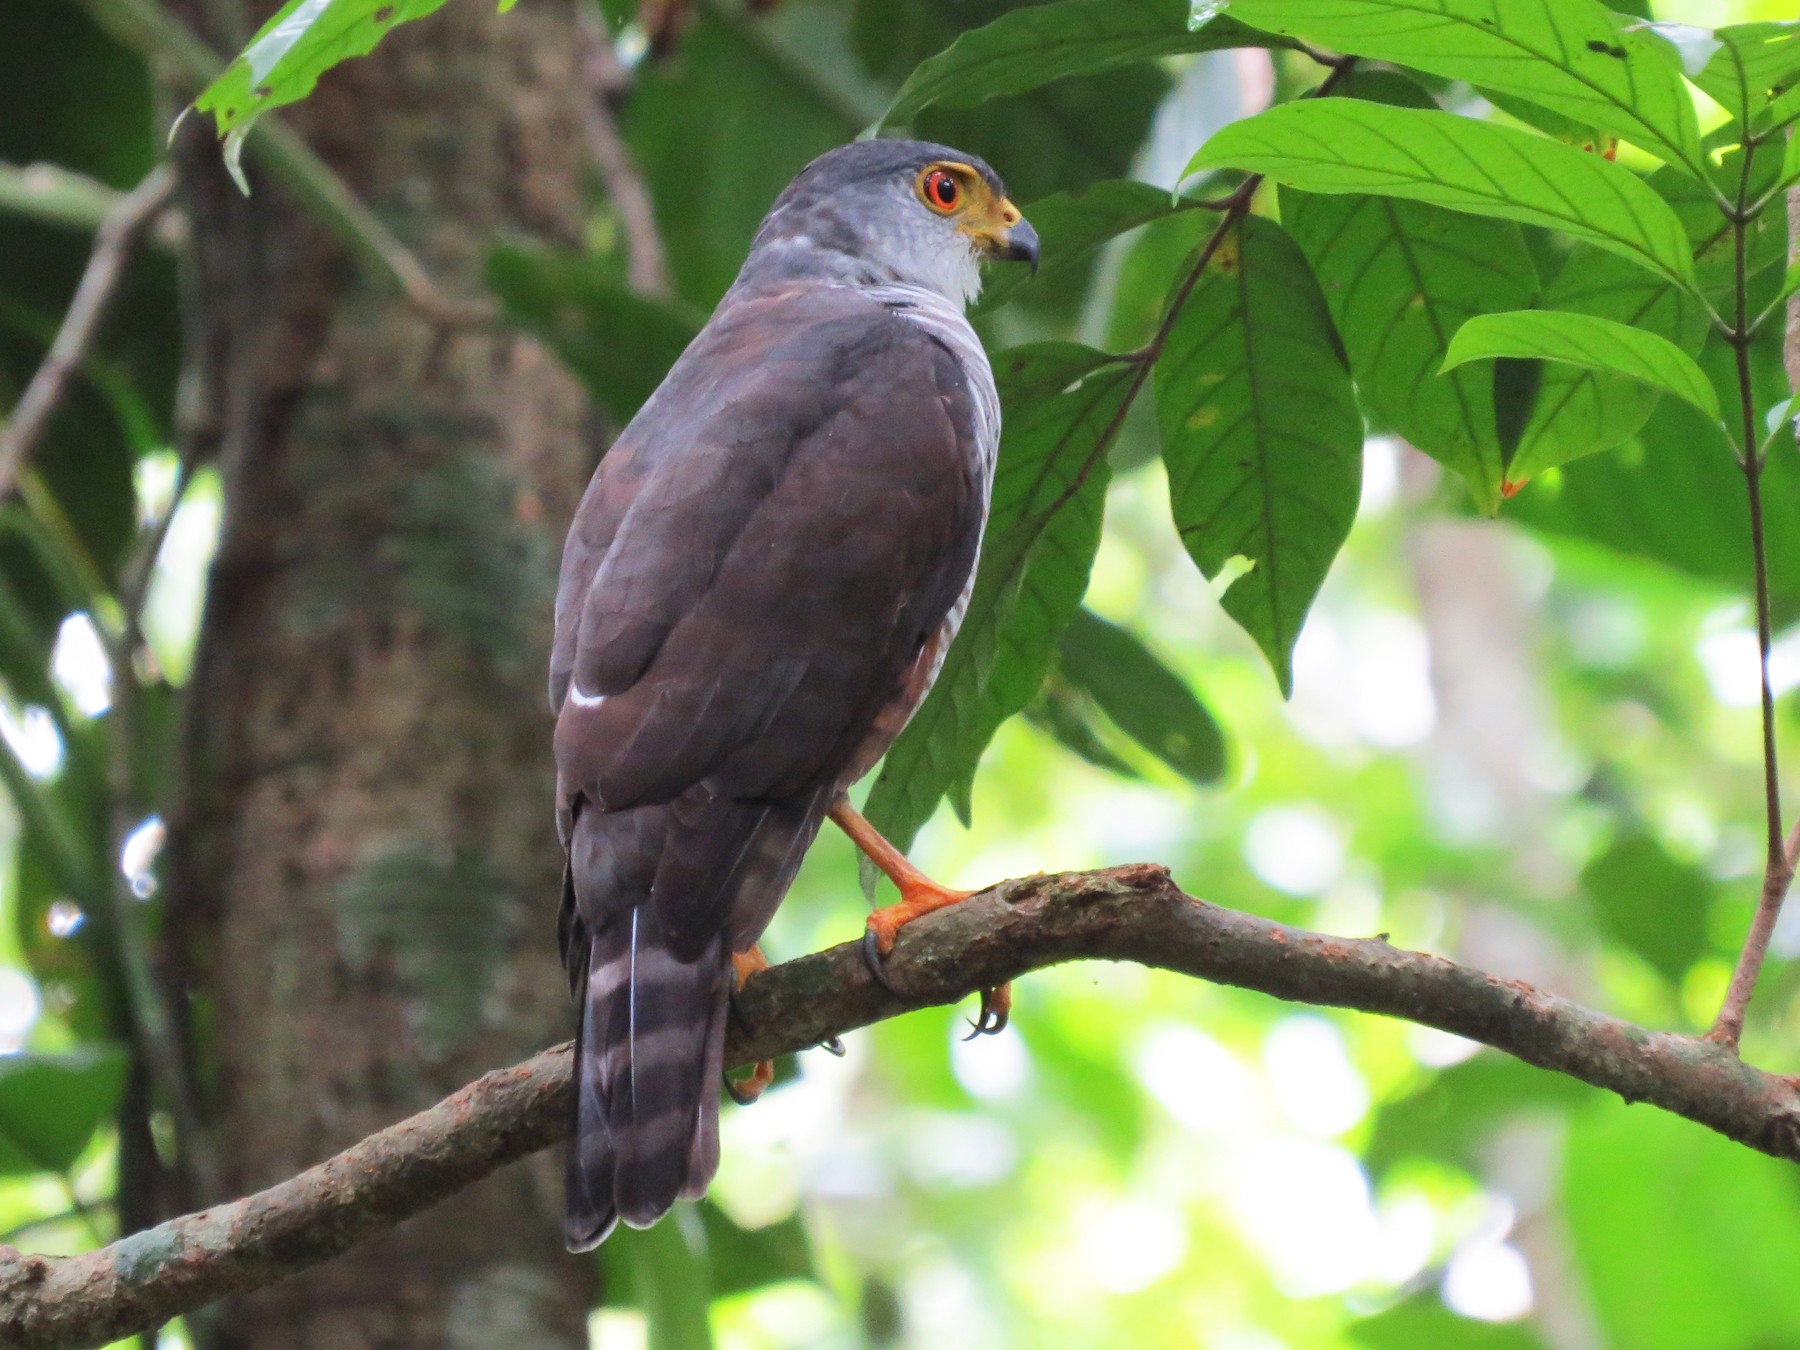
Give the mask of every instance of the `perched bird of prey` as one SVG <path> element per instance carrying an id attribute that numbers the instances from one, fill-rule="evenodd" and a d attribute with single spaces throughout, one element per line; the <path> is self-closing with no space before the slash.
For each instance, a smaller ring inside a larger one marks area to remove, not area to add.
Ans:
<path id="1" fill-rule="evenodd" d="M 1037 237 L 984 161 L 940 144 L 880 139 L 835 149 L 811 163 L 776 199 L 730 292 L 602 462 L 578 507 L 561 564 L 550 680 L 558 774 L 557 821 L 569 863 L 558 936 L 579 1013 L 565 1236 L 572 1251 L 597 1245 L 618 1221 L 647 1227 L 682 1197 L 702 1194 L 718 1167 L 718 1100 L 729 997 L 825 817 L 833 816 L 901 888 L 902 902 L 872 914 L 867 938 L 876 969 L 902 923 L 965 895 L 930 883 L 848 806 L 842 794 L 883 755 L 932 685 L 968 602 L 994 471 L 1001 417 L 990 366 L 964 314 L 986 258 L 1037 261 Z"/>

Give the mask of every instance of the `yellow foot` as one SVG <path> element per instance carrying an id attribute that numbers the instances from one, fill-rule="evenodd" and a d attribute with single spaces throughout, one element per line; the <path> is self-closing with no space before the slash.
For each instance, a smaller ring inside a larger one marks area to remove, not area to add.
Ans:
<path id="1" fill-rule="evenodd" d="M 902 897 L 897 903 L 875 910 L 867 920 L 863 944 L 864 961 L 876 981 L 897 999 L 906 997 L 887 979 L 882 960 L 892 951 L 901 927 L 928 913 L 960 902 L 979 892 L 943 887 L 917 869 L 858 812 L 840 795 L 828 813 L 860 849 L 897 887 Z M 1011 1003 L 1009 987 L 983 992 L 981 1010 L 974 1025 L 976 1034 L 994 1034 L 1006 1027 Z"/>
<path id="2" fill-rule="evenodd" d="M 726 1078 L 725 1087 L 730 1096 L 740 1105 L 749 1105 L 755 1102 L 774 1079 L 773 1061 L 765 1060 L 756 1063 L 749 1074 L 741 1079 Z"/>
<path id="3" fill-rule="evenodd" d="M 751 977 L 769 968 L 770 963 L 758 945 L 754 945 L 746 952 L 731 954 L 735 980 L 734 991 L 741 990 Z"/>
<path id="4" fill-rule="evenodd" d="M 768 968 L 770 964 L 758 945 L 754 945 L 746 952 L 731 954 L 734 978 L 731 996 L 731 1015 L 741 1026 L 745 1025 L 737 1004 L 737 994 L 750 978 Z M 773 1080 L 774 1072 L 772 1061 L 765 1060 L 755 1063 L 750 1074 L 740 1080 L 733 1080 L 728 1076 L 725 1081 L 726 1091 L 740 1105 L 748 1105 L 756 1101 Z"/>

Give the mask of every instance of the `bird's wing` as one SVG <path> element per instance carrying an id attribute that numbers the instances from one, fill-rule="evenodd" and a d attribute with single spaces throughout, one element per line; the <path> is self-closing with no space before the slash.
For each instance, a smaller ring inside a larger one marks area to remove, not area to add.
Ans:
<path id="1" fill-rule="evenodd" d="M 978 549 L 984 487 L 972 375 L 949 347 L 891 309 L 842 288 L 813 288 L 735 308 L 728 303 L 682 363 L 707 371 L 702 383 L 679 368 L 597 475 L 574 529 L 588 556 L 566 567 L 558 603 L 558 648 L 567 674 L 558 719 L 557 754 L 565 819 L 577 798 L 608 812 L 673 801 L 697 787 L 720 802 L 765 803 L 798 800 L 834 783 L 881 710 L 898 695 L 919 652 L 965 585 Z M 669 931 L 696 940 L 724 921 L 711 887 L 658 888 L 657 906 Z"/>

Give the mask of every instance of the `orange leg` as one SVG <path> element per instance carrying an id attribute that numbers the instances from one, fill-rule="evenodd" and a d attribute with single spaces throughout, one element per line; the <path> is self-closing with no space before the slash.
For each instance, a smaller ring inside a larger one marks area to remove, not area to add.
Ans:
<path id="1" fill-rule="evenodd" d="M 837 797 L 828 815 L 896 886 L 902 898 L 896 903 L 875 910 L 867 920 L 864 942 L 864 958 L 876 980 L 897 997 L 903 997 L 888 981 L 882 969 L 882 959 L 893 950 L 900 929 L 921 916 L 962 901 L 978 892 L 945 887 L 923 874 L 866 819 L 850 805 L 847 797 Z M 974 1034 L 996 1033 L 1005 1027 L 1011 1008 L 1010 985 L 983 992 Z"/>
<path id="2" fill-rule="evenodd" d="M 763 1060 L 756 1063 L 747 1077 L 736 1080 L 727 1077 L 725 1084 L 727 1091 L 739 1105 L 748 1105 L 756 1101 L 774 1079 L 773 1061 Z M 733 994 L 742 988 L 750 978 L 768 968 L 770 964 L 758 946 L 753 945 L 749 951 L 731 955 L 734 974 Z"/>

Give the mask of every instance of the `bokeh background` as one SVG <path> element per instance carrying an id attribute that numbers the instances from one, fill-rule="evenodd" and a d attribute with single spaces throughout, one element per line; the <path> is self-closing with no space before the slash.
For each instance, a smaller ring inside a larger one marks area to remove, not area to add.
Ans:
<path id="1" fill-rule="evenodd" d="M 710 1204 L 608 1244 L 594 1332 L 601 1347 L 1198 1346 L 1213 1350 L 1774 1350 L 1800 1344 L 1800 1173 L 1692 1126 L 1414 1025 L 1302 1007 L 1133 967 L 1084 963 L 1021 980 L 1009 1030 L 965 1044 L 966 1010 L 923 1010 L 850 1037 L 845 1058 L 803 1054 L 754 1108 L 725 1108 L 723 1166 Z M 1662 1028 L 1703 1029 L 1717 1008 L 1761 875 L 1755 643 L 1736 502 L 1643 506 L 1637 445 L 1577 464 L 1482 520 L 1430 461 L 1390 439 L 1369 442 L 1358 521 L 1299 642 L 1291 702 L 1178 546 L 1149 437 L 1127 429 L 1087 608 L 1137 634 L 1194 690 L 1225 736 L 1223 777 L 1190 782 L 1087 707 L 1085 758 L 1049 701 L 1003 727 L 982 765 L 967 829 L 944 808 L 914 850 L 939 879 L 971 886 L 1030 872 L 1158 859 L 1195 895 L 1281 920 L 1441 953 Z M 628 14 L 611 15 L 631 86 L 618 120 L 650 191 L 674 286 L 669 332 L 705 313 L 729 282 L 762 209 L 794 170 L 873 120 L 915 63 L 1006 7 L 992 0 L 784 0 L 760 14 L 708 0 L 667 57 L 651 57 Z M 120 1058 L 84 1011 L 75 948 L 92 916 L 16 859 L 0 872 L 0 1243 L 78 1251 L 112 1236 Z M 1167 186 L 1208 133 L 1312 70 L 1256 50 L 1173 59 L 922 119 L 921 132 L 986 154 L 1022 201 L 1120 175 Z M 13 0 L 0 10 L 0 164 L 51 164 L 114 190 L 138 180 L 167 126 L 143 59 L 67 0 Z M 171 393 L 173 266 L 156 244 L 134 274 L 111 354 L 87 371 L 84 411 L 34 491 L 75 516 L 78 535 L 155 521 L 179 474 L 158 407 Z M 1061 335 L 1120 350 L 1144 338 L 1175 264 L 1211 221 L 1179 216 L 979 317 L 990 347 Z M 654 379 L 668 343 L 584 327 L 581 277 L 603 290 L 624 271 L 616 211 L 596 193 L 584 256 L 555 284 L 531 240 L 507 242 L 491 273 L 517 321 L 549 334 L 616 420 Z M 17 789 L 73 793 L 71 746 L 107 722 L 113 682 L 95 619 L 60 613 L 41 686 L 10 673 L 0 713 Z M 65 303 L 88 246 L 77 209 L 60 221 L 0 193 L 0 403 L 10 403 Z M 170 689 L 188 680 L 220 513 L 219 479 L 203 468 L 185 491 L 152 575 L 145 636 Z M 775 960 L 852 937 L 865 910 L 849 843 L 826 834 L 764 944 Z M 1746 1057 L 1774 1071 L 1800 1072 L 1800 911 L 1789 910 L 1745 1040 Z M 1774 670 L 1784 751 L 1800 754 L 1792 691 L 1800 679 L 1800 595 L 1779 594 Z M 1792 17 L 1782 0 L 1656 0 L 1654 17 L 1703 24 Z M 155 815 L 133 822 L 117 866 L 153 914 L 163 827 Z M 129 463 L 136 501 L 90 501 L 82 457 Z M 1800 502 L 1771 503 L 1775 551 L 1800 550 Z M 544 896 L 542 979 L 559 981 Z M 19 833 L 11 810 L 0 816 L 0 851 Z"/>

